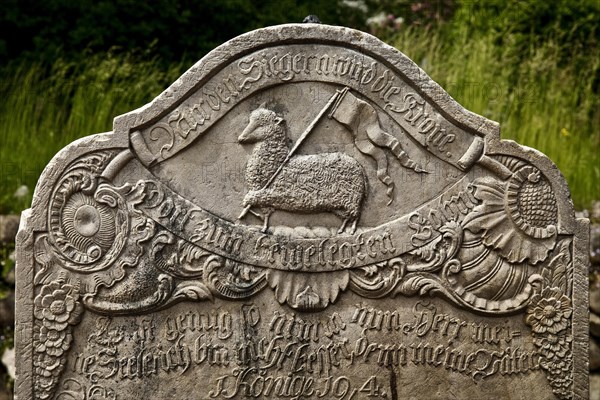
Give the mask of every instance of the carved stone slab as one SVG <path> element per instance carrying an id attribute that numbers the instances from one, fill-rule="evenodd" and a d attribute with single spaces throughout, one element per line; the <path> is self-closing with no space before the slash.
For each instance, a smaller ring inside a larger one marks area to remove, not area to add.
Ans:
<path id="1" fill-rule="evenodd" d="M 17 324 L 17 396 L 19 400 L 212 399 L 587 399 L 587 270 L 588 224 L 575 218 L 566 183 L 554 164 L 538 151 L 500 140 L 498 124 L 465 110 L 403 54 L 368 34 L 340 27 L 309 24 L 278 26 L 247 33 L 215 49 L 148 105 L 114 119 L 114 131 L 87 137 L 65 147 L 45 169 L 18 235 Z"/>

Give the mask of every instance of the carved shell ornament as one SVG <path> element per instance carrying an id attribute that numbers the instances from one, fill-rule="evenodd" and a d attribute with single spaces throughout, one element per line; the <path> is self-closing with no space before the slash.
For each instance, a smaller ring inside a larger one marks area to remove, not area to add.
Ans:
<path id="1" fill-rule="evenodd" d="M 30 376 L 37 387 L 34 399 L 70 398 L 83 399 L 117 396 L 103 388 L 62 379 L 77 327 L 86 316 L 127 317 L 167 310 L 179 302 L 234 302 L 241 306 L 256 298 L 269 298 L 291 313 L 331 312 L 341 298 L 395 299 L 400 303 L 403 297 L 438 297 L 461 313 L 475 313 L 486 318 L 510 318 L 521 314 L 555 397 L 568 400 L 574 381 L 563 373 L 573 368 L 574 267 L 577 249 L 569 200 L 560 187 L 562 181 L 546 159 L 500 140 L 497 124 L 464 110 L 405 56 L 366 34 L 338 27 L 292 25 L 261 30 L 236 39 L 209 55 L 150 104 L 115 119 L 114 132 L 83 139 L 62 151 L 46 173 L 21 239 L 34 249 L 22 265 L 29 261 L 32 278 L 29 334 L 32 339 Z M 203 161 L 239 163 L 239 181 L 228 180 L 230 171 L 204 183 L 201 169 Z M 306 57 L 307 43 L 315 54 Z"/>
<path id="2" fill-rule="evenodd" d="M 465 228 L 475 232 L 483 231 L 483 243 L 497 250 L 501 256 L 513 263 L 521 263 L 526 261 L 532 264 L 536 264 L 545 259 L 556 243 L 557 232 L 558 210 L 555 197 L 549 184 L 540 171 L 531 166 L 524 166 L 514 173 L 508 182 L 501 182 L 492 178 L 483 178 L 476 182 L 477 190 L 474 196 L 483 202 L 467 218 L 465 222 Z"/>

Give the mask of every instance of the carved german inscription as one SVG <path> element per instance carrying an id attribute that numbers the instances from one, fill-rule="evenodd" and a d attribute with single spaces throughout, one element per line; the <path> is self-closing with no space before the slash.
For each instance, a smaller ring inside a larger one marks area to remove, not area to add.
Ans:
<path id="1" fill-rule="evenodd" d="M 575 218 L 565 181 L 550 161 L 539 153 L 499 139 L 499 125 L 462 108 L 407 57 L 369 35 L 345 28 L 308 24 L 261 29 L 234 39 L 203 58 L 149 105 L 116 118 L 113 132 L 90 136 L 63 149 L 45 170 L 18 237 L 17 396 L 19 400 L 216 399 L 587 399 L 587 224 Z"/>

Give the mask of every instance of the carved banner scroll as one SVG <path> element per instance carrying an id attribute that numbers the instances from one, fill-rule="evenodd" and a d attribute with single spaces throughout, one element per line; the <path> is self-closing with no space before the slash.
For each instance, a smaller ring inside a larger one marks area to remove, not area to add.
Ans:
<path id="1" fill-rule="evenodd" d="M 587 222 L 575 219 L 566 183 L 551 161 L 535 151 L 499 139 L 499 125 L 462 108 L 406 56 L 369 35 L 346 28 L 307 24 L 264 28 L 233 39 L 206 56 L 148 105 L 116 118 L 113 132 L 86 137 L 64 148 L 44 171 L 18 234 L 17 367 L 16 395 L 19 400 L 216 399 L 562 399 L 587 399 Z"/>

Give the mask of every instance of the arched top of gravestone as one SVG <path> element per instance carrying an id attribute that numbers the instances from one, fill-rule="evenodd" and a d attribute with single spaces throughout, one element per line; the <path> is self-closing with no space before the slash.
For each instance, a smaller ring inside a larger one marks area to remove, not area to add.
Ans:
<path id="1" fill-rule="evenodd" d="M 536 150 L 527 148 L 510 141 L 500 141 L 498 123 L 467 110 L 459 104 L 407 56 L 371 35 L 348 28 L 316 24 L 287 24 L 253 31 L 235 38 L 216 48 L 193 66 L 156 98 L 145 106 L 115 118 L 112 143 L 128 140 L 133 155 L 158 177 L 166 178 L 153 167 L 169 159 L 175 164 L 166 170 L 180 169 L 186 159 L 181 151 L 194 149 L 193 143 L 202 145 L 209 132 L 223 136 L 223 129 L 212 129 L 219 121 L 228 120 L 222 126 L 238 128 L 244 126 L 251 110 L 259 108 L 258 99 L 271 101 L 270 106 L 291 124 L 292 138 L 296 140 L 304 127 L 309 131 L 311 120 L 325 107 L 330 118 L 351 131 L 355 132 L 357 110 L 377 112 L 376 123 L 383 124 L 384 129 L 393 129 L 403 143 L 395 149 L 388 136 L 354 137 L 359 152 L 374 160 L 382 155 L 371 154 L 358 143 L 363 139 L 394 152 L 400 161 L 404 147 L 409 158 L 401 166 L 418 173 L 405 181 L 402 189 L 411 191 L 418 186 L 431 187 L 431 193 L 394 203 L 385 216 L 377 218 L 362 214 L 368 226 L 384 226 L 385 222 L 407 214 L 425 199 L 441 193 L 442 188 L 428 183 L 436 180 L 431 172 L 447 168 L 458 177 L 471 172 L 474 165 L 482 166 L 506 177 L 511 171 L 488 156 L 506 153 L 527 160 L 545 172 L 562 200 L 557 205 L 560 217 L 556 227 L 559 233 L 573 231 L 575 218 L 566 182 L 552 161 Z M 321 92 L 321 97 L 338 91 L 341 95 L 330 106 L 326 99 L 306 99 L 313 87 L 330 88 Z M 372 196 L 371 201 L 379 204 L 392 198 L 389 191 L 392 186 L 382 178 L 388 190 L 388 198 Z M 377 179 L 388 172 L 386 166 L 377 161 Z M 215 213 L 232 221 L 237 215 L 222 213 L 217 206 Z M 287 90 L 286 95 L 271 95 L 271 89 Z M 224 193 L 215 196 L 215 205 L 221 205 L 219 198 L 229 196 Z M 302 90 L 293 91 L 293 84 L 304 85 Z M 292 105 L 303 112 L 289 113 Z M 189 193 L 193 201 L 198 193 Z M 322 132 L 311 136 L 323 138 Z M 175 186 L 176 192 L 186 190 Z M 291 101 L 290 93 L 298 97 Z M 200 154 L 195 160 L 204 160 Z"/>
<path id="2" fill-rule="evenodd" d="M 499 136 L 498 123 L 467 110 L 458 103 L 439 85 L 428 76 L 419 66 L 400 51 L 367 33 L 344 27 L 319 24 L 287 24 L 255 30 L 232 39 L 210 52 L 187 71 L 161 94 L 148 104 L 138 109 L 115 118 L 114 125 L 114 132 L 131 132 L 156 121 L 186 99 L 219 71 L 231 63 L 237 62 L 253 52 L 270 47 L 297 44 L 320 46 L 335 46 L 355 50 L 360 53 L 369 55 L 383 66 L 388 67 L 403 78 L 404 82 L 415 90 L 427 101 L 451 121 L 458 124 L 463 128 L 481 136 Z"/>

